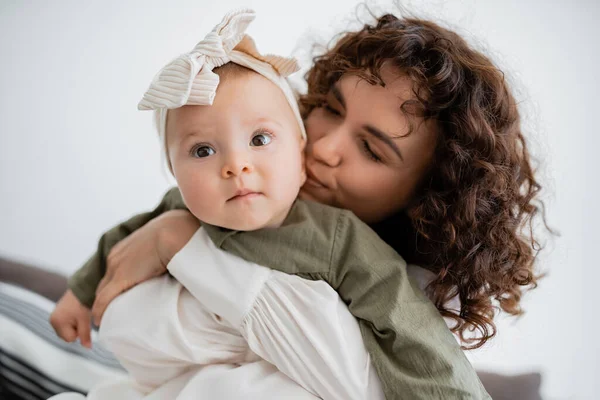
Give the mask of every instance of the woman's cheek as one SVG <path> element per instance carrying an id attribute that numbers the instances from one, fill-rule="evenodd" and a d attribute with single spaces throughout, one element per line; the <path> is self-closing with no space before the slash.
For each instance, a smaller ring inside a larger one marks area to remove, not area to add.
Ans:
<path id="1" fill-rule="evenodd" d="M 364 213 L 369 214 L 376 213 L 377 209 L 384 211 L 390 208 L 400 208 L 403 202 L 405 195 L 404 185 L 400 183 L 401 177 L 396 174 L 390 173 L 382 170 L 382 166 L 378 164 L 370 165 L 366 163 L 361 163 L 361 166 L 357 165 L 355 169 L 349 169 L 339 178 L 343 180 L 339 185 L 344 188 L 349 206 L 359 209 Z"/>

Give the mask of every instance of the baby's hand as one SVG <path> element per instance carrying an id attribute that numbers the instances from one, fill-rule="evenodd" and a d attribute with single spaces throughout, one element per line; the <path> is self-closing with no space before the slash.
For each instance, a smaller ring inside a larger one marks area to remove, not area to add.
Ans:
<path id="1" fill-rule="evenodd" d="M 50 322 L 59 337 L 68 342 L 73 342 L 79 337 L 81 343 L 84 347 L 91 348 L 91 310 L 80 303 L 71 290 L 68 290 L 58 302 L 50 317 Z"/>

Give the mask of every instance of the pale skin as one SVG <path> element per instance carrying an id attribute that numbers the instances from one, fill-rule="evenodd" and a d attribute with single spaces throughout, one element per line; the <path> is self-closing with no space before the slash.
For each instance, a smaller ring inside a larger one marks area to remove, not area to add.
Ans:
<path id="1" fill-rule="evenodd" d="M 368 223 L 378 222 L 407 207 L 419 183 L 431 166 L 437 138 L 437 132 L 432 121 L 422 123 L 419 117 L 413 117 L 414 130 L 409 136 L 403 136 L 408 130 L 409 122 L 400 109 L 403 102 L 412 98 L 412 83 L 393 67 L 383 66 L 382 77 L 387 86 L 373 86 L 354 75 L 345 75 L 330 89 L 325 106 L 313 110 L 305 121 L 307 136 L 305 152 L 307 179 L 300 191 L 300 197 L 353 211 L 359 218 Z M 82 322 L 90 320 L 90 314 L 98 322 L 112 299 L 140 282 L 165 273 L 168 262 L 187 242 L 200 225 L 191 213 L 179 210 L 167 212 L 113 247 L 107 261 L 107 273 L 99 285 L 95 302 L 91 311 L 81 305 L 69 290 L 60 300 L 51 317 L 51 321 L 59 336 L 68 341 L 74 341 L 75 337 L 61 334 L 60 326 L 68 326 L 77 331 L 82 343 L 89 343 L 89 331 L 77 330 Z M 141 250 L 153 245 L 156 250 L 142 260 Z M 176 157 L 175 149 L 169 148 L 169 157 Z M 186 204 L 190 204 L 180 185 Z"/>

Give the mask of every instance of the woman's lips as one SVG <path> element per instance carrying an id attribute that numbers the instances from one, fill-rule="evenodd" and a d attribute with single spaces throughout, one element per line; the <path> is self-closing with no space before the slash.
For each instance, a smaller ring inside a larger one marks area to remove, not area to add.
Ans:
<path id="1" fill-rule="evenodd" d="M 318 188 L 323 188 L 327 190 L 328 186 L 324 184 L 324 183 L 316 178 L 312 172 L 308 169 L 306 170 L 307 178 L 305 185 L 306 184 L 313 187 Z"/>

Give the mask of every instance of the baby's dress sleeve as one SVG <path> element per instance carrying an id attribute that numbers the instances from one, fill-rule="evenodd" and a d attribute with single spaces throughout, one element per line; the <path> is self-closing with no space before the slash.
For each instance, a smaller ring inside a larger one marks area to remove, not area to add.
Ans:
<path id="1" fill-rule="evenodd" d="M 106 272 L 106 259 L 113 246 L 135 231 L 143 226 L 151 220 L 170 210 L 177 209 L 186 209 L 182 199 L 178 188 L 172 188 L 165 195 L 158 206 L 152 211 L 136 215 L 106 232 L 101 237 L 98 244 L 97 250 L 82 267 L 77 270 L 68 280 L 68 286 L 81 303 L 90 308 L 91 308 L 95 299 L 96 290 L 101 280 L 104 276 Z"/>
<path id="2" fill-rule="evenodd" d="M 170 273 L 201 303 L 240 331 L 253 352 L 271 363 L 310 392 L 323 399 L 383 399 L 383 393 L 378 379 L 362 341 L 361 334 L 356 321 L 333 289 L 324 281 L 309 281 L 299 277 L 272 270 L 244 260 L 216 248 L 204 230 L 200 228 L 188 243 L 172 260 L 168 266 Z"/>
<path id="3" fill-rule="evenodd" d="M 115 356 L 127 371 L 137 391 L 147 394 L 165 385 L 175 386 L 174 380 L 194 367 L 217 364 L 240 364 L 259 357 L 250 353 L 246 342 L 237 330 L 217 318 L 192 296 L 178 281 L 167 275 L 163 275 L 137 285 L 119 296 L 108 306 L 100 327 L 100 340 Z"/>

